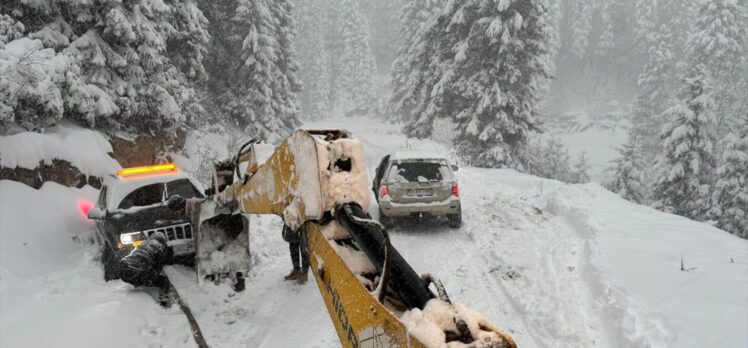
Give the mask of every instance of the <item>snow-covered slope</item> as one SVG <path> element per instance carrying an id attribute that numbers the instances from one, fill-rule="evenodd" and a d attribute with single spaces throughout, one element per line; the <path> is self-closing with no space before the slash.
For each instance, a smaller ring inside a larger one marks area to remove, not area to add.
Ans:
<path id="1" fill-rule="evenodd" d="M 707 225 L 632 204 L 594 184 L 568 185 L 507 170 L 461 168 L 458 173 L 463 203 L 464 225 L 459 230 L 432 223 L 405 224 L 390 231 L 393 244 L 418 272 L 431 272 L 441 277 L 454 301 L 466 304 L 510 332 L 522 347 L 748 347 L 748 242 Z M 105 283 L 91 247 L 70 241 L 70 237 L 91 230 L 74 208 L 77 197 L 94 194 L 47 184 L 39 192 L 12 182 L 1 182 L 0 193 L 2 266 L 0 320 L 1 347 L 30 343 L 45 347 L 47 342 L 70 342 L 70 346 L 97 347 L 109 336 L 108 346 L 192 346 L 187 325 L 176 308 L 163 312 L 146 294 L 118 281 Z M 186 298 L 212 347 L 335 347 L 339 343 L 315 284 L 300 286 L 281 280 L 291 267 L 286 243 L 280 238 L 281 223 L 277 217 L 253 217 L 251 243 L 254 264 L 245 293 L 235 294 L 226 286 L 194 285 L 194 274 L 185 267 L 169 267 L 167 271 Z M 368 167 L 371 172 L 384 154 L 399 150 L 446 151 L 434 142 L 407 141 L 388 125 L 362 118 L 307 124 L 312 128 L 346 127 L 363 139 Z M 47 245 L 34 238 L 34 244 L 50 252 L 46 257 L 26 258 L 19 244 L 25 235 L 54 236 L 60 241 Z M 36 273 L 26 276 L 17 265 L 29 262 Z M 681 271 L 681 258 L 687 271 Z"/>
<path id="2" fill-rule="evenodd" d="M 1 180 L 0 185 L 0 347 L 177 347 L 193 345 L 188 323 L 176 306 L 168 311 L 162 310 L 148 294 L 119 281 L 105 283 L 96 251 L 88 242 L 93 225 L 84 218 L 80 210 L 82 205 L 95 199 L 97 191 L 87 186 L 82 190 L 72 189 L 53 183 L 47 183 L 38 190 L 13 181 Z"/>
<path id="3" fill-rule="evenodd" d="M 63 122 L 50 128 L 44 133 L 31 132 L 27 131 L 9 135 L 0 136 L 0 167 L 13 168 L 19 167 L 29 169 L 34 169 L 42 162 L 50 165 L 54 159 L 66 160 L 85 174 L 102 177 L 108 175 L 121 168 L 118 162 L 107 154 L 113 151 L 111 145 L 101 133 Z"/>

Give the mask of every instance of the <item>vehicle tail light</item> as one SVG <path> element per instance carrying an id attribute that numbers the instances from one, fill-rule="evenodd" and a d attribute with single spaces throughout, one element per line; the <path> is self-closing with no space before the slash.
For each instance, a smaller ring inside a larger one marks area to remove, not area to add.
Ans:
<path id="1" fill-rule="evenodd" d="M 459 197 L 459 187 L 457 183 L 453 183 L 452 190 L 452 195 L 456 197 Z"/>
<path id="2" fill-rule="evenodd" d="M 78 203 L 78 208 L 80 212 L 83 216 L 84 218 L 88 218 L 88 214 L 92 207 L 93 207 L 93 203 L 90 202 L 85 200 L 80 200 Z"/>
<path id="3" fill-rule="evenodd" d="M 380 193 L 380 197 L 384 197 L 388 196 L 388 189 L 386 185 L 382 185 L 380 188 L 379 193 Z"/>

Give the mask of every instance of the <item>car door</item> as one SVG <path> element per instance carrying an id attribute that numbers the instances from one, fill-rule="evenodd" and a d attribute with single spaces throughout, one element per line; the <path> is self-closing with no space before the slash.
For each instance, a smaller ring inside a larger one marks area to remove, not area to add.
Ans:
<path id="1" fill-rule="evenodd" d="M 103 185 L 100 191 L 100 193 L 96 204 L 96 208 L 102 210 L 100 211 L 106 212 L 107 208 L 107 193 L 108 189 L 106 185 Z M 97 239 L 99 243 L 103 243 L 105 236 L 104 232 L 107 224 L 107 219 L 97 219 L 95 221 L 96 227 Z"/>
<path id="2" fill-rule="evenodd" d="M 372 186 L 372 190 L 377 200 L 378 200 L 378 190 L 381 184 L 381 181 L 389 163 L 390 155 L 386 155 L 380 162 L 376 170 L 375 176 L 373 180 Z"/>

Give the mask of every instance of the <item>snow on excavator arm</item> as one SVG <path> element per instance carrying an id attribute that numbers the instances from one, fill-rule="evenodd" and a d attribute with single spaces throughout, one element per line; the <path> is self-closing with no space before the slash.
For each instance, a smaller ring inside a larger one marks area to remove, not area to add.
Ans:
<path id="1" fill-rule="evenodd" d="M 425 347 L 461 344 L 471 347 L 517 347 L 509 336 L 480 315 L 460 304 L 452 304 L 438 279 L 429 275 L 419 276 L 391 245 L 385 229 L 367 215 L 370 196 L 361 143 L 348 132 L 340 130 L 307 131 L 297 130 L 265 159 L 259 145 L 246 144 L 231 161 L 217 164 L 211 195 L 207 200 L 187 202 L 187 211 L 196 227 L 198 279 L 204 274 L 226 272 L 227 263 L 230 274 L 242 261 L 248 265 L 248 243 L 244 259 L 225 255 L 232 241 L 240 245 L 249 237 L 231 235 L 228 221 L 239 214 L 272 214 L 281 216 L 292 229 L 303 229 L 303 241 L 307 248 L 311 268 L 342 345 L 346 347 Z M 428 288 L 431 282 L 437 287 L 438 296 Z"/>

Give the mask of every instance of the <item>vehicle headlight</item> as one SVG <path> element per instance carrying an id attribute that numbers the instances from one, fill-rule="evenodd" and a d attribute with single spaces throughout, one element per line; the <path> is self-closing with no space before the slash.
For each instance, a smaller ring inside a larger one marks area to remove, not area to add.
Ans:
<path id="1" fill-rule="evenodd" d="M 141 232 L 133 232 L 131 233 L 125 233 L 120 235 L 120 239 L 121 243 L 126 245 L 130 245 L 143 240 L 145 239 L 145 235 Z"/>

